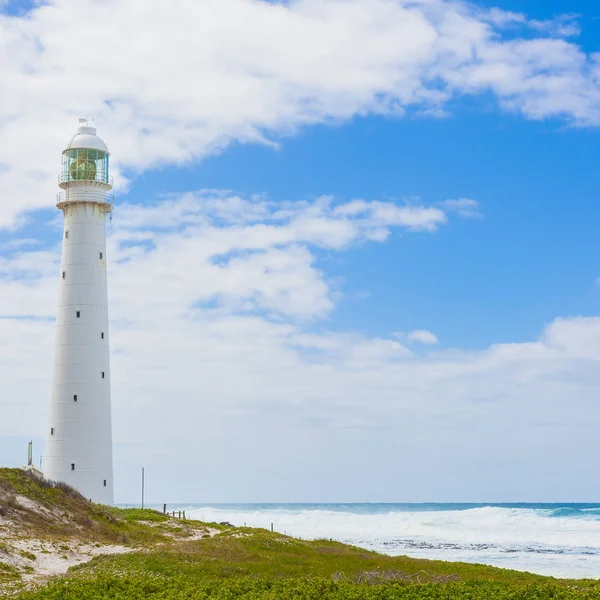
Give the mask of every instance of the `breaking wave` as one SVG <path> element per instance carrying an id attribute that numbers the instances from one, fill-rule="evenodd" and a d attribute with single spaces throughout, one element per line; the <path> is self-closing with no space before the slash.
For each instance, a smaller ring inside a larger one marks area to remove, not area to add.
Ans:
<path id="1" fill-rule="evenodd" d="M 186 507 L 191 516 L 208 521 L 227 521 L 235 525 L 270 528 L 272 522 L 276 531 L 307 539 L 330 538 L 392 555 L 404 554 L 416 557 L 476 562 L 560 577 L 600 577 L 600 505 L 434 505 L 337 504 L 333 505 L 266 505 L 215 505 Z"/>

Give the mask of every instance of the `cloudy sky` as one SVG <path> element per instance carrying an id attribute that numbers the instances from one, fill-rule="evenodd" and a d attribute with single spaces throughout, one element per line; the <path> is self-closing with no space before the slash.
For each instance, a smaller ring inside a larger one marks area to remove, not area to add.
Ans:
<path id="1" fill-rule="evenodd" d="M 600 263 L 598 190 L 600 185 L 600 8 L 594 0 L 525 0 L 468 2 L 435 0 L 131 0 L 0 0 L 0 465 L 23 464 L 28 440 L 34 439 L 36 457 L 42 454 L 50 401 L 55 309 L 58 289 L 62 215 L 54 207 L 61 153 L 81 116 L 91 117 L 112 152 L 117 205 L 108 235 L 116 501 L 133 502 L 139 497 L 139 470 L 145 465 L 149 501 L 592 501 L 600 498 Z"/>

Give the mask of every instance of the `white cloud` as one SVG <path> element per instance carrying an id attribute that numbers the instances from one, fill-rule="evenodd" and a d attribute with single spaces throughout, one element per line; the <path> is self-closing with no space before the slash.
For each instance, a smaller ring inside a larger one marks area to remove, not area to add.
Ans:
<path id="1" fill-rule="evenodd" d="M 449 213 L 479 218 L 479 206 L 472 199 L 449 200 L 434 207 L 357 199 L 341 204 L 326 196 L 311 202 L 273 203 L 265 197 L 239 197 L 226 192 L 208 191 L 164 198 L 147 206 L 120 205 L 109 238 L 112 364 L 118 492 L 124 500 L 134 496 L 128 474 L 146 459 L 159 483 L 155 500 L 172 488 L 183 499 L 198 499 L 210 488 L 222 500 L 314 499 L 319 490 L 345 500 L 368 488 L 372 499 L 458 499 L 459 488 L 472 499 L 524 499 L 523 488 L 548 498 L 581 499 L 599 494 L 594 461 L 588 461 L 596 445 L 600 328 L 597 318 L 556 319 L 534 341 L 470 351 L 410 347 L 398 340 L 324 328 L 341 293 L 319 265 L 316 249 L 339 252 L 358 242 L 384 242 L 394 229 L 432 232 L 446 223 Z M 502 108 L 533 119 L 559 117 L 574 125 L 600 125 L 600 60 L 566 37 L 576 33 L 577 24 L 568 16 L 542 22 L 494 9 L 485 14 L 466 3 L 435 0 L 303 0 L 281 4 L 250 0 L 206 0 L 167 10 L 159 0 L 80 1 L 54 0 L 18 18 L 0 14 L 0 76 L 7 91 L 0 96 L 0 226 L 19 228 L 27 211 L 51 206 L 59 155 L 77 116 L 91 113 L 114 154 L 118 186 L 145 169 L 197 160 L 236 141 L 274 144 L 300 127 L 373 113 L 448 115 L 447 101 L 455 96 L 492 91 Z M 0 264 L 0 436 L 44 431 L 49 400 L 59 249 L 16 238 L 3 244 Z M 428 473 L 413 491 L 394 486 L 390 473 Z M 428 332 L 414 331 L 404 341 L 424 341 Z M 509 485 L 496 475 L 505 467 L 511 474 Z M 485 462 L 485 469 L 473 469 L 473 456 Z M 357 488 L 356 465 L 365 465 Z"/>
<path id="2" fill-rule="evenodd" d="M 483 216 L 479 209 L 479 203 L 472 199 L 462 198 L 460 199 L 449 199 L 440 203 L 440 206 L 449 212 L 456 212 L 461 216 L 467 218 L 482 218 Z"/>
<path id="3" fill-rule="evenodd" d="M 493 8 L 479 13 L 480 18 L 499 27 L 522 26 L 527 27 L 537 32 L 541 32 L 560 37 L 567 37 L 576 36 L 581 33 L 581 27 L 578 21 L 579 15 L 575 14 L 568 14 L 560 15 L 552 19 L 542 20 L 528 19 L 526 14 L 500 10 L 496 8 Z"/>
<path id="4" fill-rule="evenodd" d="M 600 318 L 596 317 L 592 317 L 584 318 L 583 317 L 568 319 L 558 319 L 550 326 L 545 330 L 543 339 L 546 344 L 555 348 L 565 356 L 583 358 L 588 358 L 592 360 L 597 360 L 600 356 L 600 339 L 597 334 L 600 327 Z"/>
<path id="5" fill-rule="evenodd" d="M 575 42 L 556 37 L 572 34 L 570 15 L 542 23 L 496 9 L 485 14 L 468 3 L 433 0 L 353 0 L 299 0 L 290 4 L 253 0 L 214 0 L 179 4 L 171 11 L 159 0 L 122 0 L 111 2 L 52 0 L 22 16 L 0 15 L 0 76 L 7 90 L 0 99 L 0 195 L 3 205 L 0 226 L 13 226 L 20 213 L 51 204 L 59 155 L 78 115 L 94 115 L 116 159 L 116 179 L 122 189 L 136 172 L 166 164 L 184 164 L 220 150 L 233 141 L 271 143 L 305 125 L 343 120 L 370 113 L 399 115 L 412 108 L 420 114 L 447 115 L 446 101 L 457 95 L 492 91 L 503 108 L 536 119 L 560 117 L 574 124 L 600 125 L 600 85 L 597 58 L 586 54 Z M 513 21 L 529 28 L 527 36 L 507 38 L 504 28 Z"/>
<path id="6" fill-rule="evenodd" d="M 496 500 L 585 499 L 599 493 L 594 459 L 597 426 L 597 388 L 600 383 L 600 318 L 558 319 L 547 326 L 538 339 L 518 344 L 507 343 L 476 351 L 410 348 L 394 337 L 328 329 L 325 319 L 333 311 L 332 286 L 315 258 L 317 248 L 339 251 L 364 239 L 382 223 L 382 214 L 395 220 L 395 210 L 374 211 L 368 202 L 357 212 L 327 198 L 287 204 L 284 217 L 268 198 L 247 200 L 219 192 L 205 192 L 166 199 L 151 206 L 125 206 L 110 228 L 109 249 L 112 367 L 118 500 L 129 501 L 137 495 L 131 476 L 142 462 L 148 468 L 151 500 L 391 500 L 400 497 L 407 500 Z M 0 345 L 0 435 L 30 436 L 45 431 L 50 392 L 59 248 L 24 247 L 4 257 L 0 271 Z M 325 231 L 349 220 L 354 233 L 329 239 Z M 317 236 L 293 223 L 308 217 L 319 222 Z M 403 486 L 404 477 L 390 479 L 389 473 L 415 473 L 410 491 Z M 412 331 L 412 341 L 434 341 L 431 332 Z M 370 466 L 358 480 L 355 472 L 358 465 Z M 496 477 L 501 469 L 510 469 L 510 479 Z M 228 218 L 230 206 L 242 207 Z"/>
<path id="7" fill-rule="evenodd" d="M 418 342 L 429 345 L 434 345 L 438 343 L 438 339 L 436 335 L 430 331 L 424 330 L 416 330 L 407 334 L 407 340 L 414 342 Z"/>
<path id="8" fill-rule="evenodd" d="M 361 201 L 362 210 L 360 214 L 345 210 L 355 202 L 336 204 L 331 197 L 319 197 L 313 202 L 291 202 L 276 204 L 265 198 L 244 199 L 212 191 L 205 191 L 144 206 L 125 205 L 115 224 L 113 255 L 120 257 L 113 276 L 118 282 L 123 272 L 123 291 L 131 284 L 132 264 L 138 265 L 135 270 L 136 288 L 145 290 L 150 297 L 158 275 L 178 287 L 169 294 L 177 305 L 187 300 L 188 305 L 217 301 L 230 310 L 266 310 L 292 317 L 309 318 L 325 316 L 334 307 L 322 273 L 314 268 L 314 256 L 306 249 L 311 246 L 338 251 L 357 241 L 385 239 L 393 226 L 415 231 L 433 231 L 447 219 L 441 210 L 420 206 L 407 207 L 392 203 Z M 182 262 L 173 257 L 180 254 L 191 257 Z M 154 249 L 147 254 L 145 247 L 149 241 Z M 210 281 L 210 286 L 203 285 L 202 281 Z M 129 302 L 128 293 L 122 303 Z"/>
<path id="9" fill-rule="evenodd" d="M 27 238 L 19 239 L 17 238 L 4 243 L 0 243 L 0 251 L 9 251 L 20 248 L 33 245 L 37 245 L 41 242 L 35 239 Z"/>

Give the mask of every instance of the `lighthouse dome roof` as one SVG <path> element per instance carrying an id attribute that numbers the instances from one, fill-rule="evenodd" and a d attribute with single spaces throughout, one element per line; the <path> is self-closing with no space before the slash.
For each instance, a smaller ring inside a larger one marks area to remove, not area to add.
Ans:
<path id="1" fill-rule="evenodd" d="M 96 128 L 91 126 L 86 122 L 80 120 L 80 124 L 64 151 L 65 153 L 75 149 L 85 149 L 96 150 L 105 154 L 109 154 L 108 148 L 102 139 L 96 135 Z"/>

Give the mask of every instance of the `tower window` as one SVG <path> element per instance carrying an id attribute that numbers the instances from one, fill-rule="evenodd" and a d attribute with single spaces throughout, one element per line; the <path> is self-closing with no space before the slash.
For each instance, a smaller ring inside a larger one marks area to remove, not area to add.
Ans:
<path id="1" fill-rule="evenodd" d="M 105 377 L 105 372 L 102 372 L 102 375 L 101 375 L 104 380 Z"/>
<path id="2" fill-rule="evenodd" d="M 101 339 L 104 339 L 104 332 L 101 332 Z"/>
<path id="3" fill-rule="evenodd" d="M 77 394 L 74 394 L 73 397 L 73 401 L 76 402 L 78 401 L 78 397 Z"/>
<path id="4" fill-rule="evenodd" d="M 75 463 L 71 463 L 71 471 L 74 471 L 75 469 Z"/>
<path id="5" fill-rule="evenodd" d="M 53 437 L 54 434 L 55 428 L 53 427 L 52 426 L 50 433 Z"/>
<path id="6" fill-rule="evenodd" d="M 65 233 L 65 239 L 69 239 L 69 230 L 66 230 Z"/>
<path id="7" fill-rule="evenodd" d="M 81 311 L 76 311 L 76 318 L 80 318 L 81 314 Z"/>
<path id="8" fill-rule="evenodd" d="M 66 271 L 62 271 L 62 278 L 63 280 L 66 279 Z"/>
<path id="9" fill-rule="evenodd" d="M 99 252 L 99 259 L 102 260 L 103 258 L 103 253 L 101 252 Z"/>
<path id="10" fill-rule="evenodd" d="M 105 478 L 103 482 L 104 487 L 108 486 L 107 485 L 107 481 Z"/>

